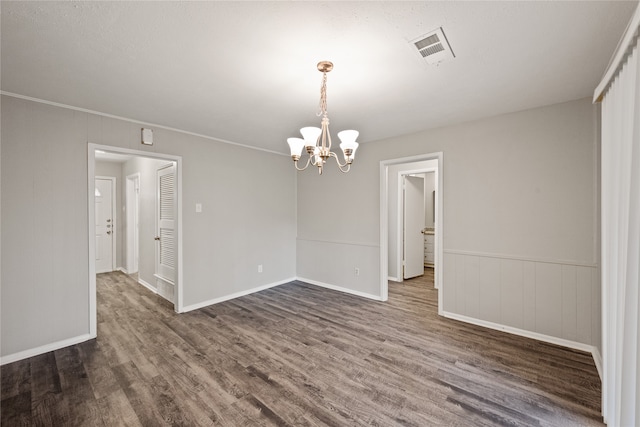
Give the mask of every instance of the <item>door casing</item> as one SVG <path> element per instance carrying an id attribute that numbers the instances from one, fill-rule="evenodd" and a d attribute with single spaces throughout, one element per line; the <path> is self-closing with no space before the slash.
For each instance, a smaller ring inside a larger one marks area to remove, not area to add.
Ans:
<path id="1" fill-rule="evenodd" d="M 438 177 L 437 181 L 435 231 L 434 265 L 435 269 L 435 287 L 439 288 L 438 297 L 438 313 L 442 314 L 443 295 L 445 291 L 443 283 L 443 229 L 444 225 L 443 190 L 443 181 L 444 157 L 442 152 L 434 152 L 434 153 L 381 161 L 379 174 L 380 178 L 380 294 L 382 301 L 388 300 L 388 250 L 389 240 L 388 236 L 389 224 L 388 210 L 389 206 L 389 166 L 404 165 L 430 160 L 437 160 Z M 420 173 L 430 171 L 423 169 L 405 170 L 402 173 Z"/>
<path id="2" fill-rule="evenodd" d="M 176 194 L 177 212 L 176 217 L 177 223 L 176 228 L 177 240 L 176 247 L 177 253 L 176 290 L 174 298 L 174 310 L 179 313 L 184 311 L 183 286 L 182 213 L 182 157 L 180 156 L 145 151 L 135 150 L 100 144 L 88 143 L 87 163 L 88 167 L 88 244 L 89 251 L 88 255 L 89 261 L 88 275 L 89 289 L 89 335 L 93 338 L 97 336 L 97 313 L 95 259 L 95 151 L 99 150 L 107 152 L 172 161 L 176 163 Z"/>

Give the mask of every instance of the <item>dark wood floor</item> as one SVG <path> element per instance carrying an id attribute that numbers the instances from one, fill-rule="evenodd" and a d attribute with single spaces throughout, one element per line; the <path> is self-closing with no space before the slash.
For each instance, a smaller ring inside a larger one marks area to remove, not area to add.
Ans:
<path id="1" fill-rule="evenodd" d="M 270 425 L 312 426 L 317 425 L 429 426 L 434 425 L 600 425 L 600 383 L 591 355 L 446 319 L 437 316 L 437 292 L 432 288 L 433 274 L 390 286 L 388 303 L 380 303 L 296 282 L 177 316 L 168 304 L 120 272 L 98 276 L 98 339 L 2 366 L 1 426 L 26 425 L 149 426 L 172 425 L 214 425 L 237 426 Z"/>

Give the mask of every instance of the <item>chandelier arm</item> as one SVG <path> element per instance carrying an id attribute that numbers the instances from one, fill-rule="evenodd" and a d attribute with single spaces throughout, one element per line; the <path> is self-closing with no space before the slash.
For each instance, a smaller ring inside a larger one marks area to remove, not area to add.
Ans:
<path id="1" fill-rule="evenodd" d="M 295 168 L 299 171 L 303 171 L 307 169 L 309 166 L 311 161 L 311 157 L 309 157 L 306 162 L 305 166 L 303 168 L 299 168 L 298 165 L 298 160 L 294 160 L 294 164 Z"/>
<path id="2" fill-rule="evenodd" d="M 347 167 L 347 172 L 349 169 L 351 164 L 352 163 L 346 160 L 345 161 L 344 163 L 341 163 L 338 158 L 338 155 L 334 152 L 330 152 L 330 157 L 333 157 L 335 160 L 339 168 L 342 170 L 342 168 Z"/>
<path id="3" fill-rule="evenodd" d="M 347 163 L 345 168 L 339 164 L 338 163 L 339 170 L 343 173 L 348 173 L 350 170 L 351 163 Z"/>

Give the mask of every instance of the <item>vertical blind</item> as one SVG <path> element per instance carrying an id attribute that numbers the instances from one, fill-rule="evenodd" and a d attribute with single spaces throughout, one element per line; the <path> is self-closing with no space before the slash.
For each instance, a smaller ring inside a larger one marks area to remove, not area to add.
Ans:
<path id="1" fill-rule="evenodd" d="M 636 11 L 608 70 L 594 95 L 595 101 L 602 101 L 601 202 L 601 231 L 603 359 L 602 409 L 605 422 L 613 426 L 640 426 L 640 296 L 639 289 L 640 261 L 640 54 L 638 44 L 638 31 L 640 27 L 640 6 Z"/>

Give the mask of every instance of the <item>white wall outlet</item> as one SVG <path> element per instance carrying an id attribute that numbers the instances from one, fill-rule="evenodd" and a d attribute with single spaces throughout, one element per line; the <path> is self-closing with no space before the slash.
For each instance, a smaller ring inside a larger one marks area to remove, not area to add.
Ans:
<path id="1" fill-rule="evenodd" d="M 258 264 L 257 270 L 258 268 L 258 273 L 262 273 L 263 271 L 263 266 L 261 263 L 259 266 Z"/>
<path id="2" fill-rule="evenodd" d="M 357 266 L 354 270 L 354 274 L 355 276 L 359 276 L 360 274 L 360 270 Z"/>
<path id="3" fill-rule="evenodd" d="M 195 205 L 195 209 L 196 213 L 201 213 L 202 211 L 202 204 L 200 203 L 196 203 Z"/>

